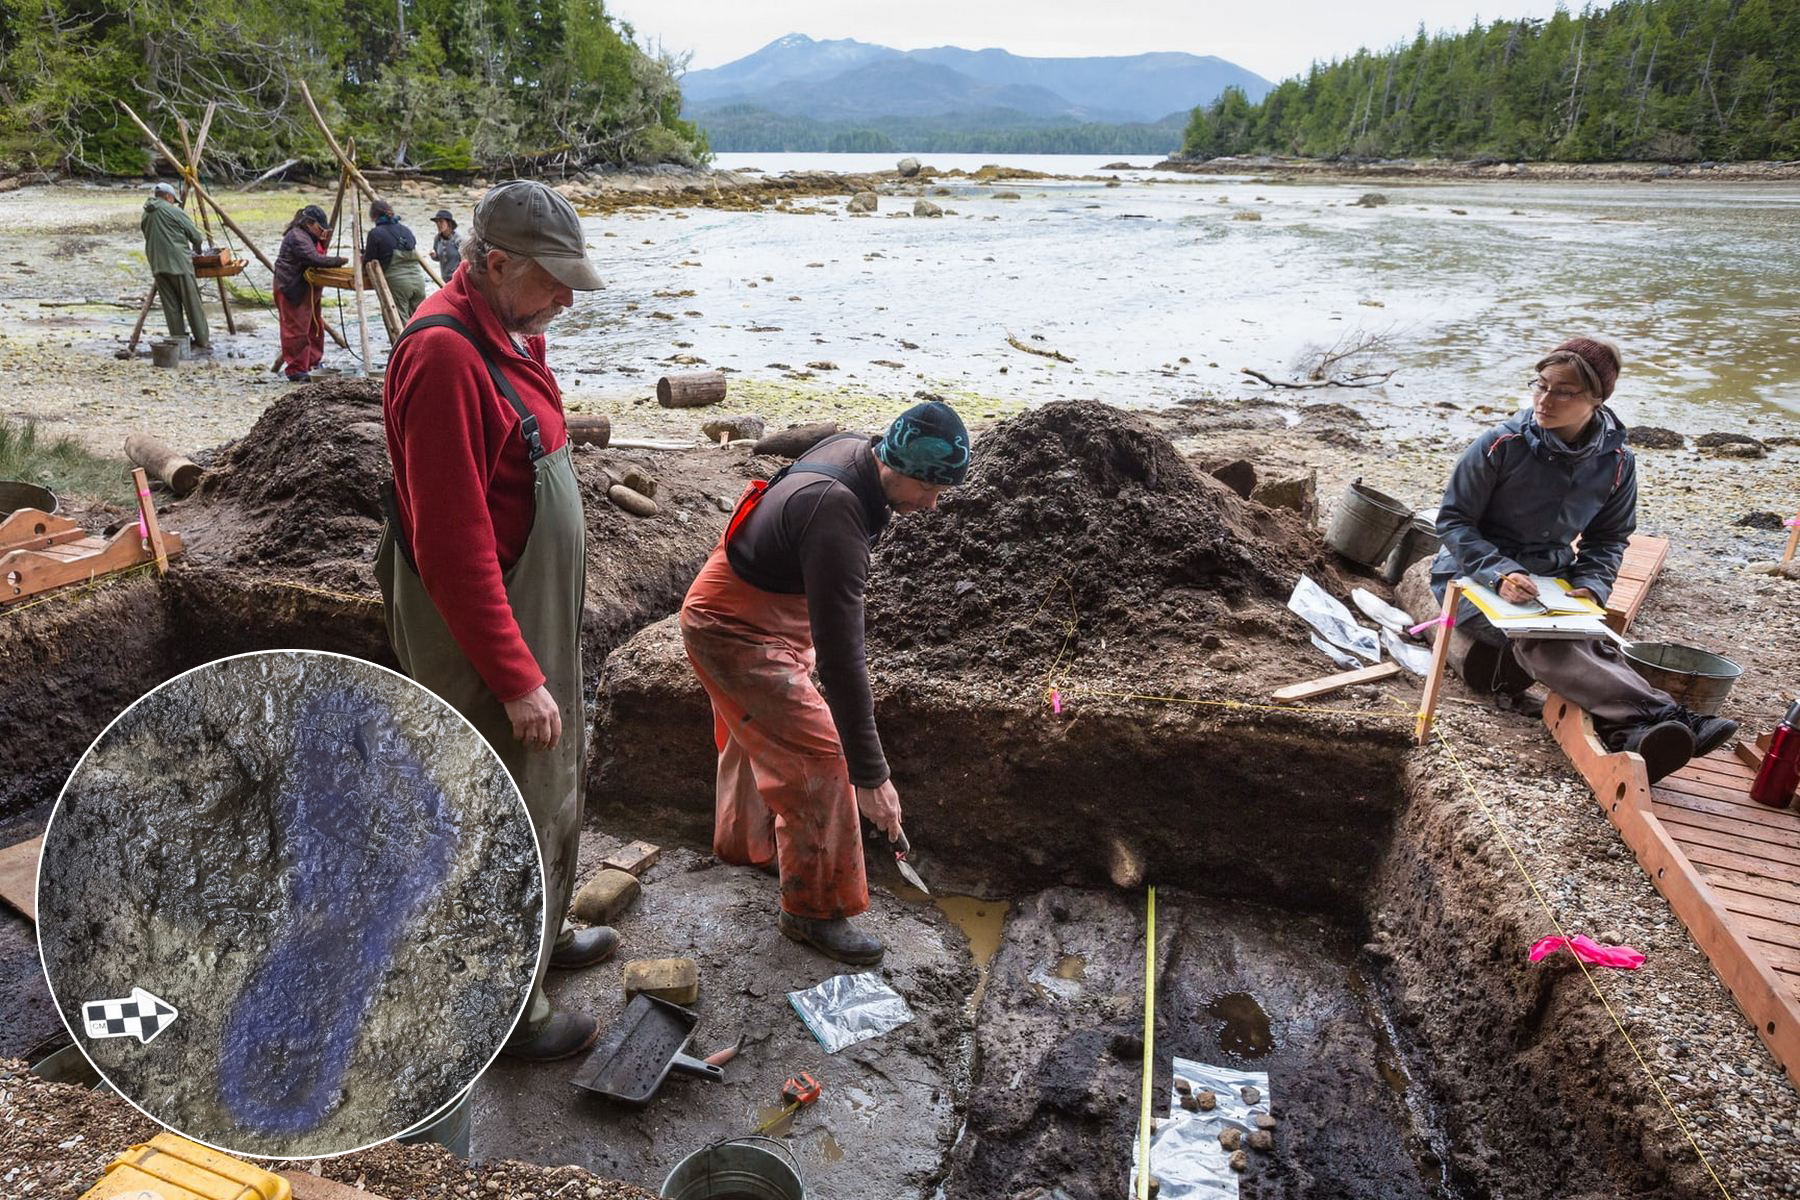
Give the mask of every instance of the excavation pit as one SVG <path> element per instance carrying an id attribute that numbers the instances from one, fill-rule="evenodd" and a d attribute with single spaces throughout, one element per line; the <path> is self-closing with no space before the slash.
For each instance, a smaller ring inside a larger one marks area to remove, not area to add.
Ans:
<path id="1" fill-rule="evenodd" d="M 912 896 L 871 845 L 872 926 L 891 948 L 882 976 L 913 1004 L 914 1023 L 827 1057 L 788 1009 L 783 993 L 815 984 L 834 968 L 776 934 L 774 880 L 711 857 L 711 722 L 669 616 L 724 522 L 716 501 L 776 464 L 721 450 L 655 457 L 666 513 L 640 522 L 600 500 L 616 454 L 577 455 L 590 510 L 590 592 L 583 637 L 596 708 L 583 878 L 623 839 L 642 837 L 666 848 L 635 908 L 619 919 L 628 957 L 694 957 L 701 969 L 699 1053 L 746 1038 L 722 1085 L 672 1078 L 645 1109 L 616 1109 L 569 1086 L 581 1061 L 534 1067 L 499 1061 L 475 1092 L 473 1158 L 570 1165 L 652 1187 L 688 1152 L 767 1121 L 785 1076 L 808 1069 L 826 1084 L 820 1102 L 773 1130 L 795 1151 L 815 1195 L 1117 1196 L 1128 1168 L 1141 1064 L 1144 883 L 1159 886 L 1156 1095 L 1168 1095 L 1170 1055 L 1269 1073 L 1275 1147 L 1251 1155 L 1244 1196 L 1703 1195 L 1699 1173 L 1607 1059 L 1617 1051 L 1577 977 L 1519 966 L 1535 915 L 1494 892 L 1498 871 L 1474 814 L 1407 743 L 1406 688 L 1366 689 L 1323 703 L 1333 714 L 1230 708 L 1327 668 L 1280 605 L 1299 571 L 1344 594 L 1310 529 L 1217 488 L 1135 420 L 1094 406 L 1053 405 L 983 437 L 1007 469 L 974 484 L 936 516 L 898 521 L 878 550 L 869 626 L 877 711 L 920 869 L 939 898 Z M 391 663 L 368 565 L 379 521 L 345 473 L 379 472 L 383 449 L 371 391 L 293 391 L 244 442 L 211 456 L 217 482 L 167 515 L 192 548 L 166 581 L 140 576 L 0 623 L 0 654 L 19 685 L 0 696 L 0 730 L 17 761 L 0 798 L 7 843 L 36 831 L 66 771 L 109 718 L 159 680 L 223 653 L 279 646 L 329 649 Z M 26 922 L 9 912 L 0 934 L 0 983 L 17 1018 L 0 1051 L 15 1055 L 55 1027 Z M 552 996 L 609 1020 L 623 1010 L 619 963 L 551 978 Z M 1058 547 L 1054 562 L 1030 558 L 1033 542 Z"/>

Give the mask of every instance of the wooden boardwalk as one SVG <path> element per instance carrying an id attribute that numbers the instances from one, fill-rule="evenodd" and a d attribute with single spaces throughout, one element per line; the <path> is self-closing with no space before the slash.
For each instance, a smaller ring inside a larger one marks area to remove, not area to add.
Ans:
<path id="1" fill-rule="evenodd" d="M 1545 705 L 1544 720 L 1640 863 L 1796 1087 L 1800 1090 L 1800 813 L 1757 805 L 1747 795 L 1761 752 L 1742 742 L 1695 761 L 1652 786 L 1638 754 L 1606 752 L 1585 712 L 1552 693 Z"/>

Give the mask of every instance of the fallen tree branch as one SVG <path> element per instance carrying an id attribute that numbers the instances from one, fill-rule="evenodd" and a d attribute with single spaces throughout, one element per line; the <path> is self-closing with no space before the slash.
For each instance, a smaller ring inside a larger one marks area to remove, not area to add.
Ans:
<path id="1" fill-rule="evenodd" d="M 1301 390 L 1335 387 L 1352 388 L 1364 388 L 1377 386 L 1387 381 L 1395 372 L 1390 370 L 1382 373 L 1321 380 L 1297 381 L 1279 380 L 1246 366 L 1239 371 L 1272 387 Z"/>
<path id="2" fill-rule="evenodd" d="M 1015 336 L 1008 332 L 1006 340 L 1014 348 L 1027 353 L 1056 360 L 1065 363 L 1074 363 L 1074 359 L 1056 350 L 1034 347 L 1021 341 Z"/>
<path id="3" fill-rule="evenodd" d="M 297 165 L 301 161 L 296 158 L 290 158 L 284 162 L 264 172 L 245 186 L 244 191 L 252 190 L 278 175 Z"/>

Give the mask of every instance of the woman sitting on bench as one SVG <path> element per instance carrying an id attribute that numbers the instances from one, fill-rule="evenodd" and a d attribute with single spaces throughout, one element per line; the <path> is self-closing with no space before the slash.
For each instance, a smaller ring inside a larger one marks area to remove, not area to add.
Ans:
<path id="1" fill-rule="evenodd" d="M 1605 605 L 1636 519 L 1635 457 L 1626 446 L 1625 426 L 1607 406 L 1622 364 L 1615 346 L 1597 339 L 1574 337 L 1537 362 L 1531 409 L 1482 434 L 1461 456 L 1448 482 L 1436 522 L 1443 547 L 1431 567 L 1431 587 L 1441 602 L 1447 582 L 1462 575 L 1493 589 L 1509 602 L 1524 603 L 1537 595 L 1530 574 L 1566 578 L 1575 593 Z M 1587 711 L 1607 748 L 1642 754 L 1652 782 L 1722 745 L 1738 730 L 1736 722 L 1691 712 L 1635 673 L 1611 641 L 1506 637 L 1465 598 L 1457 609 L 1450 658 L 1468 687 L 1497 695 L 1504 706 L 1530 711 L 1523 694 L 1536 681 Z"/>

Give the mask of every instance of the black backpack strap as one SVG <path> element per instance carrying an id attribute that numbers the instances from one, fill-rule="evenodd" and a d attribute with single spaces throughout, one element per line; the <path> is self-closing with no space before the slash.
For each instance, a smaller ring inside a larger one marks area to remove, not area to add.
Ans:
<path id="1" fill-rule="evenodd" d="M 393 345 L 394 351 L 410 336 L 426 328 L 446 328 L 462 336 L 480 355 L 495 386 L 521 419 L 520 432 L 525 442 L 530 461 L 534 463 L 545 455 L 537 417 L 531 413 L 486 348 L 459 320 L 446 314 L 437 314 L 417 318 L 408 325 Z"/>
<path id="2" fill-rule="evenodd" d="M 796 460 L 780 472 L 783 476 L 789 471 L 821 474 L 841 482 L 862 500 L 865 514 L 872 529 L 880 524 L 880 514 L 858 490 L 851 471 L 831 464 L 801 460 Z M 824 438 L 806 453 L 831 442 L 849 439 L 866 440 L 866 435 L 851 430 Z M 771 479 L 771 486 L 777 480 Z"/>

